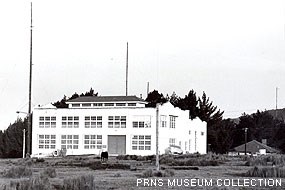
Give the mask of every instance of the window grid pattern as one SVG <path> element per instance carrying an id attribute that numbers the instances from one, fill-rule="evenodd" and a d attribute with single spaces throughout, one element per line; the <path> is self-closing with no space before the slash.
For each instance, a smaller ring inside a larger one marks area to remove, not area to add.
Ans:
<path id="1" fill-rule="evenodd" d="M 102 128 L 102 116 L 85 116 L 85 128 Z"/>
<path id="2" fill-rule="evenodd" d="M 166 115 L 162 115 L 160 116 L 161 126 L 162 128 L 166 128 L 167 126 Z"/>
<path id="3" fill-rule="evenodd" d="M 102 135 L 84 135 L 84 149 L 102 149 Z"/>
<path id="4" fill-rule="evenodd" d="M 175 128 L 176 126 L 176 117 L 178 116 L 170 116 L 170 128 Z"/>
<path id="5" fill-rule="evenodd" d="M 108 116 L 108 128 L 126 128 L 126 116 Z"/>
<path id="6" fill-rule="evenodd" d="M 39 149 L 55 149 L 56 145 L 56 135 L 50 135 L 46 134 L 44 135 L 39 135 L 38 137 L 38 141 Z"/>
<path id="7" fill-rule="evenodd" d="M 79 135 L 61 135 L 61 149 L 78 149 L 79 139 Z"/>
<path id="8" fill-rule="evenodd" d="M 47 116 L 43 117 L 45 116 L 40 116 L 39 119 L 39 128 L 56 128 L 56 118 L 55 116 L 49 117 L 51 116 Z"/>
<path id="9" fill-rule="evenodd" d="M 133 123 L 133 128 L 151 128 L 151 117 L 149 116 L 134 116 L 133 122 L 132 125 Z"/>
<path id="10" fill-rule="evenodd" d="M 175 145 L 176 141 L 176 139 L 174 138 L 169 138 L 169 145 Z"/>
<path id="11" fill-rule="evenodd" d="M 63 116 L 62 119 L 62 128 L 79 128 L 79 116 Z"/>
<path id="12" fill-rule="evenodd" d="M 151 135 L 133 135 L 132 140 L 132 150 L 151 150 Z"/>

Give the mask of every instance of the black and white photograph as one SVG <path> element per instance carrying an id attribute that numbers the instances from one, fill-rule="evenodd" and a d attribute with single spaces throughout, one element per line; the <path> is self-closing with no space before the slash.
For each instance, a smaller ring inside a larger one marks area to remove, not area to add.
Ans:
<path id="1" fill-rule="evenodd" d="M 0 190 L 149 190 L 156 189 L 247 190 L 285 190 L 285 4 L 283 0 L 150 0 L 56 0 L 2 0 L 0 7 Z"/>

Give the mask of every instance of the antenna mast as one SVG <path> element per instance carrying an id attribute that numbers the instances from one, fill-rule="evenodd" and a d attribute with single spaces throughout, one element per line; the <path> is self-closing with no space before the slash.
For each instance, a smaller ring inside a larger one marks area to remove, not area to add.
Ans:
<path id="1" fill-rule="evenodd" d="M 31 131 L 32 127 L 31 118 L 31 99 L 32 83 L 32 27 L 33 29 L 32 20 L 32 1 L 31 3 L 31 18 L 30 35 L 30 67 L 29 84 L 29 99 L 28 116 L 28 122 L 27 139 L 27 154 L 31 154 Z"/>
<path id="2" fill-rule="evenodd" d="M 126 96 L 128 96 L 128 41 L 127 43 L 127 48 L 126 61 Z"/>
<path id="3" fill-rule="evenodd" d="M 275 116 L 277 119 L 277 108 L 278 94 L 278 87 L 276 87 L 276 103 Z"/>

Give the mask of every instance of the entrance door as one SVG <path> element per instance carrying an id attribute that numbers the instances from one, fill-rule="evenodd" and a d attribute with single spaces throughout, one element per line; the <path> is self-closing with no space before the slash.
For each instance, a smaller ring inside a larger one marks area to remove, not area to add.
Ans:
<path id="1" fill-rule="evenodd" d="M 108 150 L 109 154 L 117 154 L 119 155 L 126 154 L 126 136 L 124 135 L 108 135 Z"/>

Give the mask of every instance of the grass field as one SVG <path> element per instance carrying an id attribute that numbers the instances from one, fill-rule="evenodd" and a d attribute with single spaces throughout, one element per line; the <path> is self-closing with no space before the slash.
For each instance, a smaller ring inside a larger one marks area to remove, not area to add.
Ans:
<path id="1" fill-rule="evenodd" d="M 26 189 L 38 189 L 42 190 L 49 189 L 55 189 L 59 190 L 66 189 L 82 190 L 97 189 L 163 189 L 222 189 L 226 190 L 237 189 L 285 189 L 285 170 L 282 155 L 257 157 L 258 158 L 230 157 L 222 155 L 209 154 L 203 155 L 161 156 L 161 166 L 164 170 L 160 172 L 155 172 L 155 164 L 154 157 L 139 157 L 127 156 L 115 158 L 111 157 L 106 163 L 102 163 L 99 159 L 93 156 L 77 156 L 61 158 L 47 158 L 38 160 L 26 159 L 4 159 L 0 160 L 0 189 L 10 190 L 15 189 L 23 190 Z M 276 183 L 276 180 L 282 184 Z"/>

